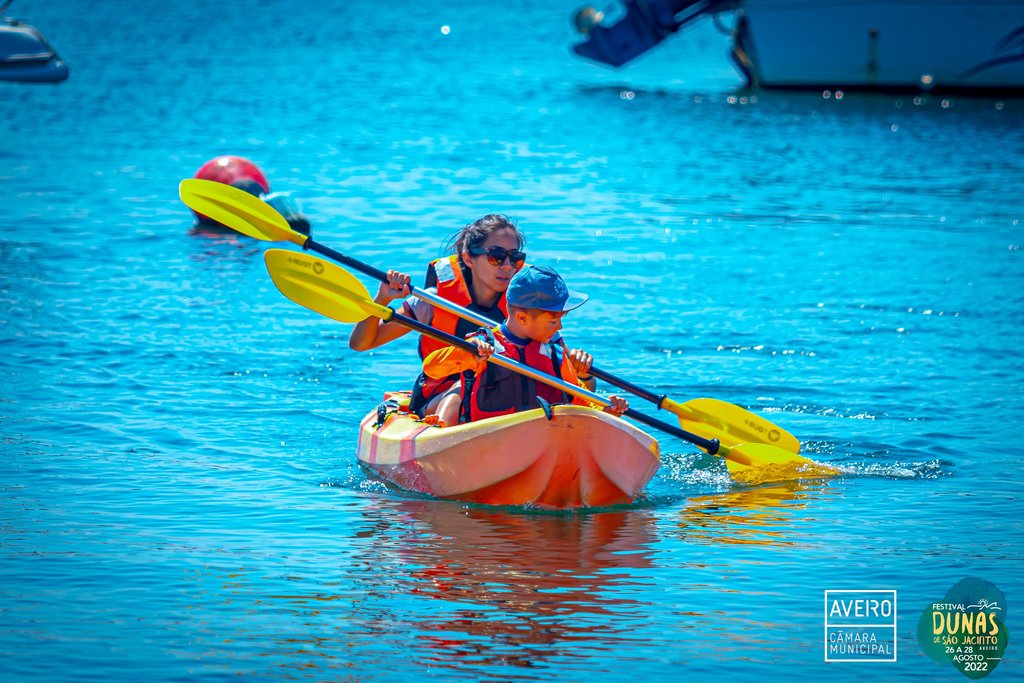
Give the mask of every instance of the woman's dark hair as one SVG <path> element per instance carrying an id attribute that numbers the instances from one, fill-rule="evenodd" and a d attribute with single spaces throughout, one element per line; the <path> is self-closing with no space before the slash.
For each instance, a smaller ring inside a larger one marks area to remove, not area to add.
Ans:
<path id="1" fill-rule="evenodd" d="M 445 245 L 446 253 L 460 254 L 472 247 L 480 246 L 492 232 L 504 229 L 511 229 L 515 234 L 518 241 L 518 246 L 521 250 L 525 244 L 525 237 L 519 230 L 515 223 L 503 214 L 488 214 L 463 227 L 460 231 L 451 237 Z"/>

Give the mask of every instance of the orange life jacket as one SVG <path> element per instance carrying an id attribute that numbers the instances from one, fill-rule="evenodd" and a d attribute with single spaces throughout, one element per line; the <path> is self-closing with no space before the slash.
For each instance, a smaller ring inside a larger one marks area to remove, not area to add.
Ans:
<path id="1" fill-rule="evenodd" d="M 501 318 L 493 320 L 497 325 L 507 319 L 506 296 L 503 293 L 496 305 L 497 311 L 480 307 L 474 301 L 458 255 L 453 255 L 436 259 L 429 264 L 426 279 L 426 287 L 436 286 L 437 293 L 441 298 L 490 318 L 500 312 Z M 479 329 L 479 325 L 435 306 L 431 326 L 439 330 L 462 338 Z M 422 360 L 433 351 L 444 348 L 447 344 L 422 335 L 419 342 L 419 353 Z"/>
<path id="2" fill-rule="evenodd" d="M 507 319 L 506 295 L 502 295 L 495 307 L 484 309 L 475 303 L 458 255 L 439 258 L 429 263 L 424 287 L 436 287 L 438 296 L 489 318 L 500 317 L 495 323 L 500 323 Z M 431 379 L 421 372 L 414 385 L 411 404 L 412 411 L 421 414 L 428 401 L 453 386 L 459 378 L 458 374 L 439 379 Z M 431 324 L 434 328 L 463 338 L 479 329 L 478 325 L 435 306 Z M 446 344 L 422 335 L 419 342 L 419 354 L 422 359 L 437 349 L 444 348 Z"/>
<path id="3" fill-rule="evenodd" d="M 471 378 L 463 377 L 463 421 L 473 421 L 539 407 L 538 396 L 551 403 L 572 403 L 572 397 L 561 390 L 488 362 L 484 371 Z M 576 375 L 569 365 L 563 347 L 558 343 L 542 344 L 531 340 L 525 347 L 512 344 L 499 329 L 494 329 L 495 352 L 560 379 L 574 383 Z M 469 392 L 468 401 L 466 396 L 467 387 Z"/>

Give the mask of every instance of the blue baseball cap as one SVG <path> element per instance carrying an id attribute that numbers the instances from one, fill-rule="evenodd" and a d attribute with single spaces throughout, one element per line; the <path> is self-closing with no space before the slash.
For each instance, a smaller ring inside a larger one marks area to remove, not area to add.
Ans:
<path id="1" fill-rule="evenodd" d="M 522 308 L 535 308 L 547 311 L 557 312 L 573 310 L 581 305 L 588 299 L 587 295 L 569 290 L 560 275 L 553 269 L 547 266 L 529 266 L 520 270 L 512 279 L 506 293 L 506 301 L 510 305 Z"/>

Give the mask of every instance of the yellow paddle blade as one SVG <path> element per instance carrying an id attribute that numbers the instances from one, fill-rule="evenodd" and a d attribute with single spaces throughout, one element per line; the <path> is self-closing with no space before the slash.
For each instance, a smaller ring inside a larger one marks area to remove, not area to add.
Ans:
<path id="1" fill-rule="evenodd" d="M 366 287 L 353 275 L 339 266 L 302 252 L 279 249 L 268 249 L 264 256 L 267 269 L 277 288 L 290 300 L 313 311 L 340 322 L 355 323 L 372 316 L 389 319 L 393 313 L 390 308 L 378 304 L 373 301 Z"/>
<path id="2" fill-rule="evenodd" d="M 720 453 L 727 459 L 727 466 L 731 476 L 736 481 L 750 485 L 777 482 L 824 478 L 841 474 L 838 468 L 817 462 L 772 445 L 757 443 L 748 443 L 735 446 L 729 449 L 721 449 Z"/>
<path id="3" fill-rule="evenodd" d="M 692 433 L 709 440 L 717 439 L 722 446 L 733 447 L 744 442 L 733 434 L 702 422 L 695 422 L 680 417 L 679 422 L 681 429 Z"/>
<path id="4" fill-rule="evenodd" d="M 714 431 L 719 434 L 723 432 L 729 437 L 716 436 L 723 443 L 760 443 L 772 445 L 792 453 L 799 453 L 801 445 L 798 439 L 789 432 L 760 416 L 736 405 L 720 400 L 708 398 L 692 399 L 682 404 L 666 398 L 661 406 L 679 417 L 682 428 L 710 438 L 701 429 Z"/>
<path id="5" fill-rule="evenodd" d="M 284 218 L 275 209 L 258 198 L 236 187 L 209 180 L 192 178 L 180 181 L 179 194 L 182 200 L 189 208 L 245 235 L 264 241 L 288 241 L 302 246 L 307 238 L 292 229 Z"/>

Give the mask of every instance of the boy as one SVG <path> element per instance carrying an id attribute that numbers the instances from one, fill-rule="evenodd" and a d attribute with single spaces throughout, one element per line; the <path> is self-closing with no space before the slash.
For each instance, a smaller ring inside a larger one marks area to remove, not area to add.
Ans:
<path id="1" fill-rule="evenodd" d="M 572 384 L 589 388 L 590 378 L 578 376 L 588 371 L 592 363 L 591 355 L 579 350 L 566 351 L 562 344 L 550 342 L 562 327 L 562 319 L 567 313 L 583 304 L 588 297 L 569 290 L 557 272 L 547 266 L 530 266 L 521 270 L 512 278 L 506 294 L 508 319 L 493 331 L 494 344 L 477 335 L 469 339 L 478 347 L 479 357 L 456 347 L 447 347 L 430 353 L 424 360 L 423 371 L 429 377 L 436 379 L 463 372 L 461 393 L 446 396 L 437 408 L 438 418 L 447 425 L 476 420 L 538 407 L 537 396 L 551 403 L 571 403 L 596 407 L 584 400 L 575 398 L 556 388 L 487 362 L 487 356 L 498 353 Z M 628 404 L 622 397 L 608 396 L 611 404 L 603 410 L 619 416 L 628 409 Z"/>

